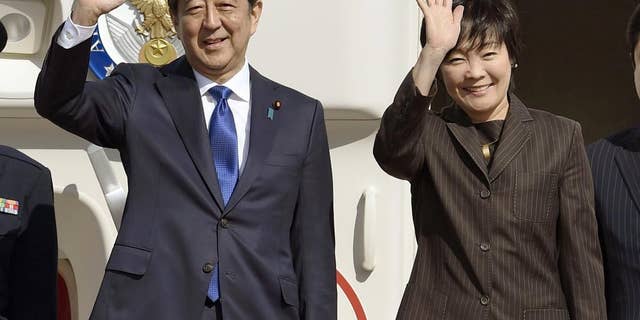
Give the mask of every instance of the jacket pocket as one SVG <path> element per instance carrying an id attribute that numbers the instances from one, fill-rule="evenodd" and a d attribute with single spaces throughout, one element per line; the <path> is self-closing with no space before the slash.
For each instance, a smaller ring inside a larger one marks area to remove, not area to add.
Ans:
<path id="1" fill-rule="evenodd" d="M 299 296 L 297 283 L 287 278 L 280 277 L 279 279 L 282 296 L 284 303 L 291 306 L 298 307 L 299 303 Z"/>
<path id="2" fill-rule="evenodd" d="M 516 176 L 513 197 L 513 214 L 519 219 L 530 222 L 548 222 L 556 219 L 559 208 L 558 175 L 551 173 L 523 173 L 519 172 Z"/>
<path id="3" fill-rule="evenodd" d="M 569 315 L 567 309 L 528 309 L 523 311 L 523 320 L 569 320 Z"/>
<path id="4" fill-rule="evenodd" d="M 145 275 L 152 253 L 151 251 L 118 244 L 115 244 L 112 250 L 108 263 L 107 262 L 106 270 L 123 272 L 139 276 Z"/>
<path id="5" fill-rule="evenodd" d="M 284 167 L 296 167 L 300 166 L 301 162 L 301 161 L 300 157 L 293 155 L 271 155 L 265 159 L 265 164 L 273 166 Z"/>

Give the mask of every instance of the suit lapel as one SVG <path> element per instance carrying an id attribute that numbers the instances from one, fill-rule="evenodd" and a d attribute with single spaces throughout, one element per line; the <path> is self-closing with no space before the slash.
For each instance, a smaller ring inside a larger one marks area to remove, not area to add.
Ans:
<path id="1" fill-rule="evenodd" d="M 272 145 L 279 126 L 279 117 L 268 118 L 267 115 L 268 108 L 273 104 L 275 98 L 275 87 L 274 83 L 266 79 L 255 70 L 250 67 L 251 95 L 251 105 L 249 145 L 249 150 L 244 170 L 224 211 L 223 215 L 228 214 L 237 204 L 250 188 L 253 182 L 262 170 L 264 161 L 272 149 Z"/>
<path id="2" fill-rule="evenodd" d="M 506 119 L 504 125 L 499 143 L 497 147 L 495 156 L 494 156 L 489 174 L 490 182 L 493 182 L 504 170 L 509 164 L 520 152 L 526 143 L 530 138 L 531 134 L 531 130 L 528 122 L 533 120 L 530 115 L 525 105 L 516 97 L 512 95 L 510 97 L 510 108 Z"/>
<path id="3" fill-rule="evenodd" d="M 631 195 L 637 209 L 640 210 L 640 153 L 623 150 L 624 151 L 616 153 L 614 157 L 616 164 L 627 187 L 629 192 Z"/>
<path id="4" fill-rule="evenodd" d="M 189 155 L 215 201 L 221 211 L 224 207 L 211 152 L 203 113 L 200 93 L 190 65 L 184 57 L 160 70 L 167 75 L 156 82 L 156 86 L 163 99 Z"/>
<path id="5" fill-rule="evenodd" d="M 487 182 L 488 180 L 488 176 L 487 167 L 481 152 L 480 144 L 478 139 L 476 130 L 468 116 L 457 106 L 447 107 L 443 115 L 447 122 L 447 126 L 450 131 L 458 142 L 472 159 L 478 170 L 482 172 Z"/>

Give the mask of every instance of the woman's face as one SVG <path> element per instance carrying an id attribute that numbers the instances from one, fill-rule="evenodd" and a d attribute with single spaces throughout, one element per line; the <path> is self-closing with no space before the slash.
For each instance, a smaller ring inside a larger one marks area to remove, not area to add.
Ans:
<path id="1" fill-rule="evenodd" d="M 486 45 L 482 48 L 466 49 L 464 45 L 456 48 L 447 56 L 441 65 L 440 70 L 442 78 L 448 93 L 458 105 L 464 110 L 474 123 L 505 119 L 509 107 L 507 95 L 511 78 L 511 63 L 506 45 L 502 42 Z"/>

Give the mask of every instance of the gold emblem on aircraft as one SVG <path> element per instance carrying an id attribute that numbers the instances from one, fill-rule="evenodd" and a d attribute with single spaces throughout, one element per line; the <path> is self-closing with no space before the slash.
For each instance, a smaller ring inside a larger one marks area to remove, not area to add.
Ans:
<path id="1" fill-rule="evenodd" d="M 146 38 L 151 38 L 144 45 L 140 51 L 139 56 L 139 61 L 145 63 L 149 63 L 155 66 L 162 66 L 174 60 L 177 56 L 176 49 L 166 38 L 175 36 L 176 34 L 169 11 L 167 0 L 131 0 L 131 2 L 143 16 L 142 24 L 135 22 L 135 28 L 136 32 Z"/>

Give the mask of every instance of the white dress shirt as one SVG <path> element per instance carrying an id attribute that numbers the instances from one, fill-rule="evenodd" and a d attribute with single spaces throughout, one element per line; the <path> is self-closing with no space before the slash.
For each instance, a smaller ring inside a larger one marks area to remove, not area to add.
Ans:
<path id="1" fill-rule="evenodd" d="M 57 44 L 66 49 L 72 48 L 90 38 L 91 38 L 97 25 L 90 26 L 86 26 L 78 25 L 72 22 L 70 16 L 66 21 L 60 34 L 57 40 Z"/>
<path id="2" fill-rule="evenodd" d="M 233 93 L 228 100 L 228 104 L 232 112 L 234 119 L 237 137 L 239 169 L 241 174 L 245 166 L 249 148 L 250 116 L 251 112 L 250 103 L 251 94 L 250 73 L 247 59 L 245 58 L 244 64 L 240 71 L 225 83 L 221 84 L 216 83 L 201 74 L 194 69 L 192 69 L 198 85 L 201 96 L 204 117 L 207 130 L 209 129 L 209 121 L 217 103 L 208 92 L 209 89 L 217 85 L 223 85 L 229 88 Z M 65 23 L 57 40 L 57 44 L 66 49 L 72 48 L 88 39 L 92 36 L 97 25 L 89 26 L 84 26 L 78 25 L 72 22 L 71 18 L 68 18 Z"/>

